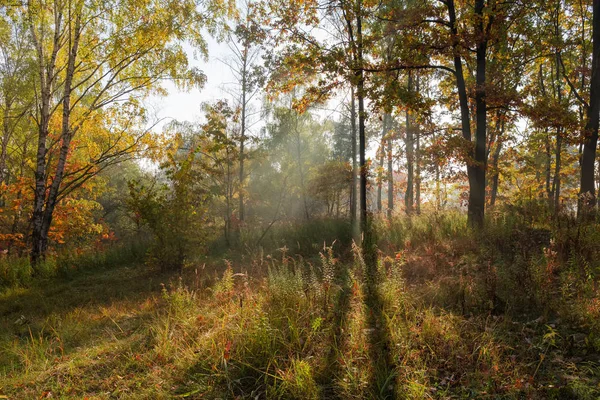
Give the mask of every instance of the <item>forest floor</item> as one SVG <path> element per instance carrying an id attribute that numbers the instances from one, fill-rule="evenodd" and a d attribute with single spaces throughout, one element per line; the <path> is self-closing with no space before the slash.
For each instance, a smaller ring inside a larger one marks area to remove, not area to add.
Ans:
<path id="1" fill-rule="evenodd" d="M 466 311 L 463 297 L 461 307 L 444 307 L 433 299 L 443 295 L 445 279 L 418 279 L 407 273 L 409 261 L 400 258 L 383 260 L 376 271 L 369 271 L 358 252 L 341 262 L 326 251 L 318 258 L 305 260 L 282 253 L 235 264 L 218 261 L 187 269 L 183 275 L 161 273 L 142 264 L 123 265 L 76 273 L 71 279 L 55 278 L 0 292 L 0 398 L 17 399 L 59 398 L 71 399 L 266 398 L 302 399 L 401 398 L 471 398 L 600 399 L 600 362 L 595 333 L 587 325 L 564 321 L 560 315 L 515 316 L 472 308 Z"/>

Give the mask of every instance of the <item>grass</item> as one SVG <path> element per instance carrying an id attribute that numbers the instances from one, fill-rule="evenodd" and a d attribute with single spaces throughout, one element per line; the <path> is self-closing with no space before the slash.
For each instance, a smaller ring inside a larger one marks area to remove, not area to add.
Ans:
<path id="1" fill-rule="evenodd" d="M 562 243 L 571 239 L 571 233 L 564 233 L 550 246 L 526 245 L 513 227 L 509 229 L 497 226 L 475 239 L 459 227 L 461 222 L 449 215 L 440 229 L 431 229 L 426 218 L 431 216 L 379 229 L 378 254 L 375 259 L 354 246 L 350 256 L 339 257 L 332 249 L 322 249 L 320 257 L 299 256 L 286 249 L 231 263 L 213 259 L 185 269 L 182 275 L 162 273 L 137 263 L 113 264 L 109 267 L 82 269 L 68 278 L 32 282 L 29 286 L 6 289 L 0 294 L 0 394 L 16 399 L 40 398 L 137 399 L 207 398 L 296 399 L 443 399 L 458 398 L 521 399 L 597 399 L 600 395 L 600 326 L 600 298 L 595 288 L 595 266 L 573 257 L 560 260 Z M 514 249 L 511 253 L 500 251 L 502 245 Z"/>
<path id="2" fill-rule="evenodd" d="M 137 260 L 143 259 L 149 244 L 144 241 L 138 242 L 127 242 L 116 245 L 104 245 L 94 249 L 89 249 L 81 253 L 66 249 L 57 254 L 50 255 L 34 268 L 30 263 L 29 256 L 16 256 L 0 257 L 0 290 L 8 288 L 26 287 L 37 281 L 56 277 L 67 278 L 83 270 L 95 270 L 109 268 L 116 265 L 129 264 Z"/>

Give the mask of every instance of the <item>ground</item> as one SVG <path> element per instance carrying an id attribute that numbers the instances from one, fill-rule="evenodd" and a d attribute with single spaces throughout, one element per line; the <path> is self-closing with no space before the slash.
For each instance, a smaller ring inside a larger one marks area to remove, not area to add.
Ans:
<path id="1" fill-rule="evenodd" d="M 317 399 L 386 398 L 595 399 L 600 396 L 600 358 L 596 350 L 598 338 L 589 324 L 563 320 L 560 314 L 537 315 L 504 313 L 492 304 L 475 306 L 468 294 L 452 303 L 444 295 L 453 284 L 448 276 L 432 279 L 414 273 L 415 264 L 437 256 L 438 262 L 450 253 L 432 249 L 417 259 L 407 251 L 392 258 L 381 255 L 375 267 L 369 267 L 358 248 L 340 258 L 326 248 L 318 258 L 303 258 L 280 251 L 230 262 L 214 259 L 186 268 L 183 273 L 163 273 L 140 262 L 81 271 L 69 276 L 35 281 L 27 287 L 8 288 L 0 294 L 0 394 L 11 399 L 57 398 L 74 399 L 266 398 Z"/>

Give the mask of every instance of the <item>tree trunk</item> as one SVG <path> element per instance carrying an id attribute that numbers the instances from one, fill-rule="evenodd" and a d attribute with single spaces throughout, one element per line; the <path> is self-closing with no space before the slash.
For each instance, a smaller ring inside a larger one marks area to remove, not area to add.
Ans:
<path id="1" fill-rule="evenodd" d="M 225 153 L 227 161 L 226 171 L 225 200 L 226 205 L 225 209 L 224 222 L 224 235 L 227 248 L 231 245 L 231 230 L 232 220 L 231 216 L 232 212 L 232 197 L 233 188 L 232 175 L 231 171 L 232 161 L 230 161 L 231 155 L 230 157 L 229 147 L 226 147 L 226 151 Z"/>
<path id="2" fill-rule="evenodd" d="M 0 185 L 3 183 L 8 181 L 7 177 L 8 175 L 7 171 L 6 162 L 8 151 L 8 146 L 11 135 L 9 122 L 11 102 L 8 98 L 5 98 L 5 107 L 3 119 L 3 135 L 0 150 Z M 0 198 L 3 197 L 0 193 Z"/>
<path id="3" fill-rule="evenodd" d="M 412 123 L 409 109 L 407 106 L 406 113 L 406 119 L 405 126 L 406 124 L 405 141 L 407 165 L 407 185 L 405 195 L 405 210 L 408 215 L 412 215 L 414 200 L 414 147 Z M 409 70 L 407 81 L 407 89 L 410 94 L 412 91 L 412 74 Z"/>
<path id="4" fill-rule="evenodd" d="M 357 73 L 357 85 L 358 117 L 359 150 L 360 184 L 360 220 L 363 233 L 366 233 L 368 227 L 367 198 L 367 176 L 366 153 L 365 123 L 366 117 L 364 106 L 364 99 L 365 95 L 364 88 L 363 41 L 362 32 L 362 4 L 360 0 L 358 2 L 356 17 L 357 31 L 357 62 L 358 66 Z"/>
<path id="5" fill-rule="evenodd" d="M 440 167 L 439 162 L 435 161 L 434 163 L 435 183 L 435 197 L 436 201 L 435 206 L 436 211 L 440 211 L 441 209 L 441 196 Z M 435 133 L 433 138 L 434 142 L 436 140 Z"/>
<path id="6" fill-rule="evenodd" d="M 478 38 L 476 48 L 476 86 L 475 95 L 476 117 L 474 174 L 473 185 L 470 187 L 468 217 L 470 225 L 477 228 L 482 228 L 484 224 L 485 202 L 486 170 L 487 159 L 486 155 L 487 133 L 486 75 L 486 61 L 487 43 L 486 34 L 484 30 L 484 14 L 485 0 L 475 0 L 475 12 L 479 19 L 476 25 L 476 37 Z"/>
<path id="7" fill-rule="evenodd" d="M 11 235 L 17 234 L 23 211 L 23 207 L 20 201 L 17 208 L 14 213 L 10 231 Z M 19 173 L 19 177 L 24 177 L 28 159 L 26 157 L 28 145 L 28 141 L 23 142 L 23 149 Z M 23 188 L 20 186 L 16 195 L 17 200 L 20 200 L 23 196 Z M 9 245 L 8 250 L 9 254 L 12 254 L 12 250 L 14 246 L 14 241 L 11 241 Z"/>
<path id="8" fill-rule="evenodd" d="M 447 5 L 452 36 L 453 61 L 454 65 L 461 117 L 461 129 L 463 138 L 468 145 L 472 147 L 472 139 L 469 102 L 468 101 L 462 63 L 459 46 L 458 32 L 454 0 L 447 0 Z M 476 204 L 476 197 L 478 181 L 481 177 L 477 175 L 477 168 L 472 157 L 470 157 L 466 160 L 469 185 L 468 221 L 470 226 L 474 226 L 478 211 L 484 212 L 480 204 Z M 483 222 L 482 214 L 480 214 L 481 218 L 481 222 Z M 478 51 L 478 62 L 480 52 Z M 485 152 L 485 141 L 484 143 L 484 154 Z M 482 183 L 485 184 L 485 178 Z M 477 50 L 480 50 L 478 45 Z"/>
<path id="9" fill-rule="evenodd" d="M 552 158 L 551 149 L 551 142 L 549 130 L 546 127 L 545 132 L 546 141 L 545 139 L 545 188 L 547 196 L 548 206 L 550 209 L 554 203 L 553 199 L 553 195 L 551 183 L 551 174 L 552 176 L 551 169 Z"/>
<path id="10" fill-rule="evenodd" d="M 81 13 L 78 13 L 75 23 L 74 36 L 72 37 L 73 32 L 69 29 L 69 50 L 62 102 L 62 116 L 61 137 L 62 141 L 55 173 L 46 199 L 46 184 L 45 157 L 46 153 L 45 142 L 48 132 L 48 124 L 45 125 L 45 133 L 40 132 L 40 142 L 43 136 L 43 143 L 38 144 L 38 150 L 36 174 L 36 185 L 33 220 L 32 247 L 32 264 L 36 264 L 44 257 L 48 247 L 48 235 L 57 203 L 71 141 L 75 132 L 71 129 L 70 120 L 71 107 L 70 103 L 73 77 L 81 30 Z M 50 104 L 48 99 L 46 105 Z M 49 111 L 46 116 L 50 116 Z"/>
<path id="11" fill-rule="evenodd" d="M 556 130 L 555 168 L 553 186 L 552 190 L 554 199 L 553 210 L 555 215 L 558 215 L 560 204 L 561 176 L 561 162 L 562 144 L 563 128 L 559 126 Z M 558 50 L 555 55 L 555 62 L 556 72 L 555 76 L 556 84 L 556 95 L 559 104 L 562 105 L 562 89 L 560 71 L 560 53 Z M 559 19 L 560 15 L 560 2 L 558 2 L 557 7 L 555 29 L 555 34 L 558 41 L 561 36 L 560 31 L 560 23 Z"/>
<path id="12" fill-rule="evenodd" d="M 47 149 L 46 144 L 49 132 L 50 112 L 50 102 L 52 96 L 56 55 L 59 48 L 59 41 L 58 34 L 56 34 L 52 56 L 50 62 L 46 65 L 41 42 L 36 42 L 38 56 L 41 93 L 40 93 L 39 126 L 36 156 L 36 166 L 34 174 L 35 185 L 34 190 L 34 202 L 32 216 L 32 237 L 31 262 L 35 267 L 45 256 L 45 243 L 47 243 L 47 236 L 44 227 L 44 205 L 46 197 L 46 161 Z M 55 28 L 57 32 L 60 27 L 60 17 Z M 33 38 L 37 37 L 32 33 Z M 32 25 L 31 30 L 35 30 Z"/>
<path id="13" fill-rule="evenodd" d="M 559 126 L 556 131 L 555 163 L 554 178 L 552 184 L 552 196 L 553 202 L 552 206 L 555 214 L 558 214 L 560 205 L 560 201 L 561 179 L 560 175 L 561 173 L 561 164 L 562 142 L 562 130 Z"/>
<path id="14" fill-rule="evenodd" d="M 297 112 L 294 111 L 294 129 L 296 137 L 296 154 L 298 166 L 298 169 L 300 180 L 302 198 L 304 209 L 304 218 L 308 221 L 310 218 L 310 214 L 308 206 L 306 185 L 305 178 L 304 167 L 302 159 L 302 148 L 301 150 L 302 142 L 300 132 L 298 128 L 298 120 L 299 116 Z M 293 100 L 291 100 L 290 106 L 290 110 L 293 110 L 292 104 Z"/>
<path id="15" fill-rule="evenodd" d="M 356 118 L 356 114 L 355 95 L 354 88 L 352 85 L 351 90 L 351 129 L 352 151 L 352 168 L 351 191 L 350 193 L 351 197 L 350 211 L 351 217 L 351 221 L 353 225 L 355 224 L 357 215 L 357 180 L 358 176 L 357 165 L 357 135 Z"/>
<path id="16" fill-rule="evenodd" d="M 596 180 L 596 190 L 600 190 L 600 163 L 597 163 Z M 597 197 L 597 202 L 596 207 L 600 206 L 600 197 Z"/>
<path id="17" fill-rule="evenodd" d="M 44 206 L 46 190 L 46 154 L 47 152 L 46 143 L 49 131 L 49 121 L 50 117 L 49 110 L 49 95 L 46 101 L 46 92 L 41 94 L 40 121 L 36 158 L 34 200 L 34 204 L 32 218 L 32 239 L 31 261 L 33 265 L 37 265 L 45 256 L 44 243 L 48 240 L 44 235 L 43 223 L 44 221 Z"/>
<path id="18" fill-rule="evenodd" d="M 244 173 L 244 160 L 245 156 L 244 152 L 246 133 L 246 106 L 247 84 L 247 44 L 245 44 L 242 57 L 242 90 L 241 113 L 241 129 L 240 142 L 239 165 L 239 212 L 238 210 L 240 224 L 238 224 L 238 230 L 244 221 L 245 217 L 244 190 L 244 182 L 245 178 Z"/>
<path id="19" fill-rule="evenodd" d="M 35 183 L 34 196 L 34 205 L 32 217 L 32 238 L 31 263 L 36 266 L 43 259 L 45 254 L 44 245 L 48 238 L 44 236 L 43 221 L 44 223 L 44 205 L 46 188 L 45 169 L 46 151 L 46 142 L 48 134 L 48 125 L 45 116 L 44 107 L 42 106 L 40 121 L 41 120 L 38 138 L 38 142 L 36 158 Z"/>
<path id="20" fill-rule="evenodd" d="M 392 123 L 391 115 L 388 113 L 384 113 L 384 123 L 387 127 L 386 135 L 388 135 L 387 142 L 387 167 L 388 189 L 387 219 L 391 219 L 392 217 L 394 206 L 394 188 L 393 165 L 393 159 L 392 155 L 393 143 L 392 137 L 389 137 L 389 133 Z"/>
<path id="21" fill-rule="evenodd" d="M 598 136 L 600 105 L 600 0 L 593 0 L 593 41 L 592 70 L 590 86 L 590 95 L 589 106 L 587 112 L 587 120 L 584 132 L 584 145 L 582 154 L 580 188 L 578 207 L 578 214 L 586 220 L 593 215 L 596 203 L 595 182 L 595 161 Z"/>
<path id="22" fill-rule="evenodd" d="M 415 169 L 414 188 L 415 194 L 415 205 L 414 205 L 417 216 L 421 211 L 421 167 L 420 163 L 421 159 L 420 150 L 420 126 L 418 122 L 414 125 L 415 153 L 414 157 Z M 418 75 L 416 78 L 416 93 L 419 94 L 420 92 L 420 81 Z"/>
<path id="23" fill-rule="evenodd" d="M 551 139 L 548 127 L 544 128 L 545 138 L 545 171 L 545 189 L 548 207 L 548 209 L 552 209 L 554 203 L 553 196 L 553 192 L 551 184 L 552 178 L 551 166 L 552 160 L 552 146 Z M 547 97 L 546 90 L 544 80 L 543 68 L 543 64 L 540 64 L 539 74 L 539 80 L 540 88 L 542 96 Z"/>
<path id="24" fill-rule="evenodd" d="M 494 206 L 497 198 L 498 187 L 499 183 L 499 160 L 502 148 L 503 143 L 503 139 L 505 128 L 505 121 L 502 115 L 499 114 L 499 117 L 502 117 L 499 130 L 496 139 L 496 146 L 494 150 L 492 161 L 492 168 L 493 174 L 491 186 L 490 201 L 490 206 Z"/>
<path id="25" fill-rule="evenodd" d="M 415 131 L 415 140 L 416 144 L 415 151 L 415 211 L 418 216 L 421 212 L 421 172 L 420 141 L 420 130 L 417 124 Z"/>
<path id="26" fill-rule="evenodd" d="M 377 212 L 380 213 L 383 211 L 382 197 L 383 181 L 383 169 L 385 157 L 386 139 L 386 134 L 385 117 L 383 120 L 382 135 L 379 150 L 379 155 L 377 177 Z"/>
<path id="27" fill-rule="evenodd" d="M 364 99 L 363 88 L 365 87 L 361 77 L 361 81 L 358 86 L 358 93 L 357 97 L 358 101 L 359 125 L 359 157 L 360 179 L 360 220 L 363 233 L 367 226 L 367 182 L 368 184 L 367 175 L 367 167 L 365 153 L 366 146 L 365 133 L 365 122 Z"/>
<path id="28" fill-rule="evenodd" d="M 493 174 L 490 198 L 490 206 L 494 206 L 496 201 L 497 197 L 499 182 L 499 173 L 498 169 L 499 161 L 502 145 L 502 141 L 497 141 L 495 150 L 493 155 L 492 166 L 493 170 Z"/>
<path id="29" fill-rule="evenodd" d="M 296 146 L 297 151 L 298 169 L 300 175 L 300 179 L 304 209 L 304 216 L 306 220 L 310 220 L 310 214 L 308 206 L 307 195 L 305 180 L 304 168 L 302 160 L 301 151 L 301 140 L 299 132 L 296 126 L 297 141 Z M 297 120 L 298 116 L 296 116 L 296 124 Z"/>

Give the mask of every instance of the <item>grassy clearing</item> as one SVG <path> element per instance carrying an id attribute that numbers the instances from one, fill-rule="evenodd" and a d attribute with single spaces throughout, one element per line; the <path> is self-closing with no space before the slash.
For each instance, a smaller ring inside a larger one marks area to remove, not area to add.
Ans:
<path id="1" fill-rule="evenodd" d="M 600 396 L 599 339 L 600 298 L 594 290 L 594 265 L 587 264 L 589 279 L 579 276 L 581 265 L 571 258 L 559 262 L 558 241 L 542 252 L 542 246 L 526 246 L 519 234 L 513 240 L 501 235 L 515 235 L 515 229 L 497 228 L 476 239 L 460 230 L 460 221 L 450 218 L 441 228 L 432 230 L 426 220 L 401 221 L 380 231 L 377 263 L 365 262 L 359 248 L 339 260 L 330 248 L 323 250 L 320 258 L 308 259 L 281 251 L 232 264 L 218 260 L 186 269 L 182 275 L 165 275 L 138 264 L 86 270 L 67 279 L 36 282 L 29 287 L 5 290 L 0 296 L 0 393 L 17 400 L 41 397 L 103 399 L 220 398 L 344 399 L 397 398 L 474 398 L 595 399 Z M 511 253 L 498 251 L 499 246 L 516 246 Z M 559 270 L 549 268 L 555 260 Z"/>

